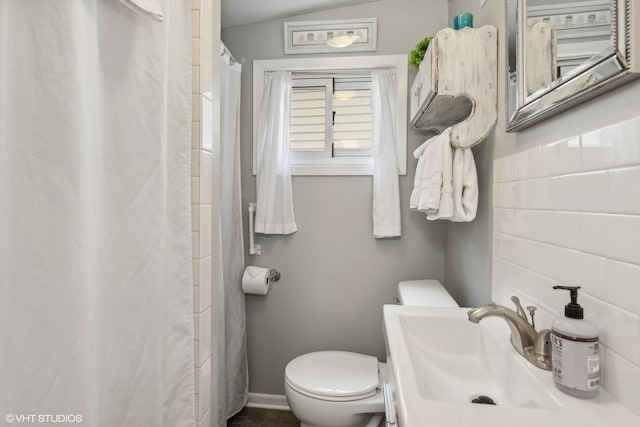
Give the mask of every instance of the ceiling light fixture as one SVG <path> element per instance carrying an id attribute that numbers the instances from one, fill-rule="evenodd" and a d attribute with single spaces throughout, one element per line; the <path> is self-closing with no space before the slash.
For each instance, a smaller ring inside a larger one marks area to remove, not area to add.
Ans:
<path id="1" fill-rule="evenodd" d="M 358 40 L 361 37 L 357 35 L 348 35 L 346 36 L 341 36 L 329 39 L 326 43 L 329 46 L 335 48 L 344 48 L 349 46 Z"/>

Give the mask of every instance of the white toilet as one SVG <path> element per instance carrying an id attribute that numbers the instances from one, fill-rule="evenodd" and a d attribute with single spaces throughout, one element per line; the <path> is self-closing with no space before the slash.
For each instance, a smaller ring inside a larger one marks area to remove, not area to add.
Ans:
<path id="1" fill-rule="evenodd" d="M 384 400 L 381 388 L 382 382 L 386 381 L 386 365 L 372 356 L 342 351 L 321 351 L 301 355 L 290 361 L 285 368 L 285 393 L 291 410 L 301 422 L 301 427 L 379 427 L 384 417 Z M 438 280 L 413 280 L 398 283 L 399 303 L 406 305 L 453 307 L 459 306 Z"/>

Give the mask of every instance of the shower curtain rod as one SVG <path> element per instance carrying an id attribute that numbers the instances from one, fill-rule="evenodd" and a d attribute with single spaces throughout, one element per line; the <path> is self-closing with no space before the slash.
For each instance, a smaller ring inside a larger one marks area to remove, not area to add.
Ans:
<path id="1" fill-rule="evenodd" d="M 225 54 L 229 56 L 231 63 L 231 65 L 238 62 L 224 43 L 221 43 L 221 51 L 220 55 L 221 57 L 225 55 Z"/>

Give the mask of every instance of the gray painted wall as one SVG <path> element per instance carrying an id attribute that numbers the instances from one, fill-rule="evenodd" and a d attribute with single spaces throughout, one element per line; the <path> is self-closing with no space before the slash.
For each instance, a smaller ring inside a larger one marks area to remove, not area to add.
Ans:
<path id="1" fill-rule="evenodd" d="M 415 161 L 410 154 L 426 137 L 410 131 L 408 141 L 408 175 L 401 177 L 402 238 L 375 240 L 372 235 L 371 204 L 372 177 L 293 177 L 294 204 L 299 231 L 291 236 L 258 236 L 257 240 L 262 246 L 263 256 L 246 256 L 246 264 L 278 268 L 283 275 L 266 297 L 247 296 L 247 315 L 250 391 L 256 393 L 283 394 L 284 369 L 287 362 L 296 356 L 310 351 L 336 349 L 367 353 L 382 359 L 385 355 L 382 333 L 382 305 L 393 301 L 398 281 L 419 278 L 434 278 L 444 280 L 444 244 L 446 224 L 426 221 L 423 214 L 410 211 L 407 206 L 413 184 Z M 409 53 L 418 41 L 448 24 L 446 0 L 382 0 L 376 2 L 299 16 L 285 21 L 374 17 L 378 19 L 378 52 L 362 54 L 388 54 Z M 251 176 L 252 151 L 252 60 L 283 58 L 283 19 L 263 23 L 225 29 L 221 37 L 237 59 L 243 62 L 241 132 L 244 207 L 255 198 L 255 177 Z M 413 71 L 408 80 L 413 81 Z"/>

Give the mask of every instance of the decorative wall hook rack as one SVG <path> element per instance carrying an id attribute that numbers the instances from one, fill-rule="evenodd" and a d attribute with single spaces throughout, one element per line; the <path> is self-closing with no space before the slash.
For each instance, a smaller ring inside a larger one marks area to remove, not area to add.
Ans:
<path id="1" fill-rule="evenodd" d="M 429 46 L 411 89 L 411 125 L 417 129 L 434 129 L 441 131 L 451 126 L 451 145 L 458 147 L 470 147 L 482 141 L 493 128 L 497 120 L 497 29 L 489 25 L 475 29 L 467 27 L 460 30 L 446 28 L 439 31 L 434 37 Z"/>

